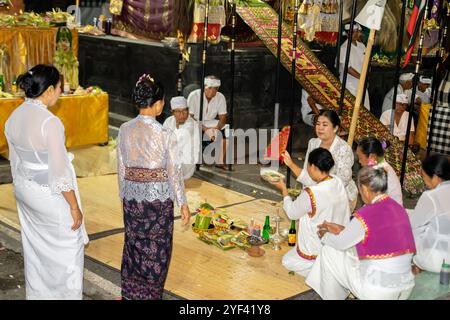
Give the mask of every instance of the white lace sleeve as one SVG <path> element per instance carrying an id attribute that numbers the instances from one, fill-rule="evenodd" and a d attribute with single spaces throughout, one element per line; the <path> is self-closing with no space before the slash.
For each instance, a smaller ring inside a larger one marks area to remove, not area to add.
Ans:
<path id="1" fill-rule="evenodd" d="M 176 135 L 170 130 L 167 145 L 167 164 L 166 171 L 167 169 L 169 183 L 175 198 L 179 207 L 187 203 L 184 186 L 184 182 L 182 168 L 181 164 L 178 160 L 177 151 L 177 142 Z"/>
<path id="2" fill-rule="evenodd" d="M 8 143 L 9 157 L 10 164 L 12 177 L 14 182 L 17 175 L 16 175 L 18 163 L 18 157 L 16 152 L 15 149 L 10 142 L 10 140 L 8 137 L 6 130 L 5 131 L 5 135 L 7 139 Z M 7 126 L 6 124 L 5 128 Z"/>
<path id="3" fill-rule="evenodd" d="M 48 149 L 48 164 L 49 168 L 48 175 L 48 184 L 52 193 L 60 194 L 62 192 L 67 192 L 71 190 L 75 190 L 75 181 L 73 181 L 72 170 L 65 145 L 65 139 L 64 128 L 61 122 L 58 118 L 55 117 L 46 122 L 43 130 L 45 140 L 46 138 Z"/>
<path id="4" fill-rule="evenodd" d="M 124 187 L 125 167 L 123 162 L 123 158 L 121 144 L 121 131 L 119 128 L 119 132 L 118 134 L 116 147 L 117 159 L 117 168 L 118 176 L 119 194 L 122 199 Z"/>
<path id="5" fill-rule="evenodd" d="M 354 162 L 354 157 L 352 149 L 345 143 L 340 145 L 337 153 L 335 157 L 335 163 L 336 169 L 335 173 L 343 182 L 346 187 L 352 180 L 352 169 Z"/>

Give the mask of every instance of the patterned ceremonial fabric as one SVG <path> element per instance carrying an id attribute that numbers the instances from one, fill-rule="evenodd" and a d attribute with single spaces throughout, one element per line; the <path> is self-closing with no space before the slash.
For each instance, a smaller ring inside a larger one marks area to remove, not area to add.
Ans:
<path id="1" fill-rule="evenodd" d="M 161 300 L 170 262 L 172 249 L 173 229 L 173 201 L 169 199 L 165 201 L 156 200 L 152 202 L 145 201 L 128 200 L 124 199 L 123 204 L 125 231 L 125 240 L 122 259 L 121 276 L 122 296 L 124 299 L 137 300 Z"/>
<path id="2" fill-rule="evenodd" d="M 173 24 L 174 16 L 173 12 L 174 8 L 174 0 L 124 0 L 122 6 L 120 15 L 114 17 L 114 28 L 134 34 L 161 39 L 173 32 Z"/>
<path id="3" fill-rule="evenodd" d="M 436 105 L 436 109 L 432 135 L 428 140 L 431 145 L 431 151 L 434 152 L 441 153 L 446 155 L 450 155 L 450 79 L 449 81 L 450 73 L 448 69 L 439 87 L 438 100 Z M 428 136 L 431 125 L 432 113 L 431 110 L 430 112 L 428 130 Z"/>
<path id="4" fill-rule="evenodd" d="M 298 42 L 296 79 L 309 94 L 320 104 L 328 109 L 339 110 L 340 82 L 317 58 L 302 41 Z M 275 56 L 277 51 L 278 15 L 269 5 L 255 0 L 244 1 L 238 2 L 237 11 L 244 21 L 248 24 Z M 366 136 L 374 136 L 380 140 L 388 140 L 392 144 L 386 151 L 386 159 L 399 176 L 401 169 L 401 165 L 403 154 L 403 145 L 396 137 L 392 136 L 387 128 L 380 123 L 378 119 L 365 108 L 360 108 L 359 119 L 355 135 L 356 141 Z M 420 174 L 420 163 L 412 152 L 408 152 L 404 189 L 412 194 L 420 194 L 424 189 L 424 184 Z M 287 69 L 291 71 L 292 51 L 292 31 L 287 25 L 283 24 L 282 29 L 282 51 L 281 62 Z M 342 117 L 342 126 L 348 130 L 350 126 L 353 107 L 356 98 L 346 89 Z"/>

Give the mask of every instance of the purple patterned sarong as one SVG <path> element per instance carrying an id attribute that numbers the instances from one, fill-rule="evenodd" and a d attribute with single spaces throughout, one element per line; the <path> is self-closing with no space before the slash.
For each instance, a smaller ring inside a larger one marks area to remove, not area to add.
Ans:
<path id="1" fill-rule="evenodd" d="M 172 250 L 173 228 L 174 219 L 173 208 L 173 201 L 170 199 L 163 201 L 158 200 L 151 202 L 145 201 L 139 202 L 135 200 L 128 200 L 124 199 L 123 204 L 125 231 L 125 240 L 123 254 L 121 272 L 122 284 L 122 296 L 124 299 L 139 300 L 161 300 L 170 262 Z"/>

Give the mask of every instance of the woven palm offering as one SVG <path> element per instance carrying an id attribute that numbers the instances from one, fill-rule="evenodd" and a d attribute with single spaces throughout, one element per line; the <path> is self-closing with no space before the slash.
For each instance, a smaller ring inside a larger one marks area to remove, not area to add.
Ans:
<path id="1" fill-rule="evenodd" d="M 207 231 L 211 228 L 211 223 L 213 216 L 215 212 L 215 208 L 208 203 L 204 201 L 196 211 L 197 213 L 195 217 L 195 221 L 193 225 L 193 231 L 196 232 Z M 214 225 L 212 225 L 212 229 L 213 227 L 214 229 Z"/>

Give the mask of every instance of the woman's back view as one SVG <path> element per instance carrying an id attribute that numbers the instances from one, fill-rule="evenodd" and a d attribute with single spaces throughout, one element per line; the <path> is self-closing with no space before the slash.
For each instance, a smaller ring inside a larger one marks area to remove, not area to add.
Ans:
<path id="1" fill-rule="evenodd" d="M 65 148 L 64 128 L 60 120 L 46 109 L 55 104 L 60 94 L 60 76 L 55 67 L 39 65 L 18 78 L 18 82 L 27 96 L 27 100 L 12 113 L 5 126 L 5 134 L 8 140 L 11 168 L 21 230 L 25 269 L 26 291 L 26 299 L 82 299 L 82 291 L 84 255 L 84 244 L 89 241 L 83 224 L 75 173 L 71 164 L 71 160 Z"/>

